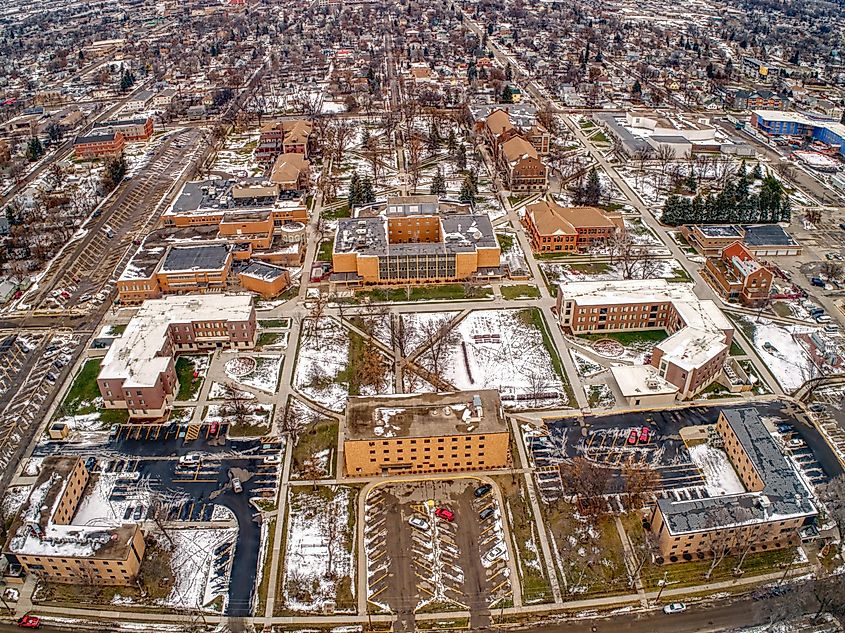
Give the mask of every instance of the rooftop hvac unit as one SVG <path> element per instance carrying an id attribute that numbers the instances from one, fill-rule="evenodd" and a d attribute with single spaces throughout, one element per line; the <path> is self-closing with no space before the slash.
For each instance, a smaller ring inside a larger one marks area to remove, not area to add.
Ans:
<path id="1" fill-rule="evenodd" d="M 651 378 L 646 381 L 646 386 L 650 389 L 655 390 L 659 387 L 659 383 L 656 379 L 652 378 Z"/>
<path id="2" fill-rule="evenodd" d="M 767 509 L 771 507 L 771 500 L 765 495 L 761 495 L 758 501 L 758 505 L 763 509 Z"/>

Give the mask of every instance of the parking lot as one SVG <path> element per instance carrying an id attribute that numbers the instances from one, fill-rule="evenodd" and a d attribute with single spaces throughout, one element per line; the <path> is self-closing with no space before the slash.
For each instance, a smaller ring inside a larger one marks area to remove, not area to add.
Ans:
<path id="1" fill-rule="evenodd" d="M 671 410 L 569 418 L 547 423 L 548 433 L 528 436 L 528 446 L 531 458 L 537 468 L 536 477 L 539 489 L 546 499 L 560 498 L 563 492 L 558 465 L 579 455 L 608 467 L 609 473 L 621 491 L 620 472 L 625 465 L 648 466 L 659 473 L 661 485 L 657 495 L 679 499 L 703 498 L 708 495 L 702 473 L 693 462 L 680 436 L 680 430 L 684 427 L 715 424 L 721 407 L 710 406 Z M 820 485 L 843 470 L 821 435 L 787 403 L 774 400 L 769 402 L 756 402 L 754 406 L 784 445 L 785 453 L 790 454 L 811 485 Z M 648 429 L 647 441 L 643 441 L 643 428 Z"/>
<path id="2" fill-rule="evenodd" d="M 388 484 L 377 487 L 367 497 L 365 515 L 365 544 L 368 572 L 368 597 L 372 604 L 389 610 L 399 616 L 394 631 L 410 631 L 414 629 L 414 613 L 418 611 L 443 610 L 469 610 L 471 614 L 470 628 L 490 626 L 490 608 L 512 596 L 508 576 L 508 552 L 501 521 L 501 510 L 492 492 L 476 496 L 479 480 L 464 478 Z"/>

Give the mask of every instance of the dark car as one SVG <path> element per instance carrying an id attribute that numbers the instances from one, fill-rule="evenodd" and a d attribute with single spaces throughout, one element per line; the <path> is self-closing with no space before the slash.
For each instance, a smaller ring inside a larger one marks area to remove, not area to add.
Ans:
<path id="1" fill-rule="evenodd" d="M 814 403 L 810 405 L 809 409 L 814 412 L 824 412 L 826 409 L 825 405 L 821 403 Z"/>
<path id="2" fill-rule="evenodd" d="M 123 516 L 123 520 L 129 520 L 129 519 L 132 515 L 133 508 L 130 504 L 126 509 Z"/>
<path id="3" fill-rule="evenodd" d="M 485 520 L 495 514 L 495 509 L 492 505 L 482 510 L 479 514 L 479 519 Z"/>
<path id="4" fill-rule="evenodd" d="M 92 456 L 87 458 L 85 462 L 85 466 L 86 470 L 90 472 L 93 471 L 93 470 L 96 465 L 97 461 L 95 457 Z"/>
<path id="5" fill-rule="evenodd" d="M 133 520 L 138 521 L 139 521 L 143 518 L 144 512 L 144 505 L 140 505 L 136 507 L 136 508 L 133 515 Z"/>
<path id="6" fill-rule="evenodd" d="M 475 489 L 474 494 L 476 498 L 480 498 L 484 496 L 489 493 L 492 489 L 492 485 L 488 484 L 484 484 Z"/>

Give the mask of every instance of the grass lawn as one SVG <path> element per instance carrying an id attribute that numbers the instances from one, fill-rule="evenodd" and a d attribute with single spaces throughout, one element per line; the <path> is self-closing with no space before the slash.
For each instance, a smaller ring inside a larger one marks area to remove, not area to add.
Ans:
<path id="1" fill-rule="evenodd" d="M 729 356 L 739 356 L 747 354 L 742 347 L 738 343 L 736 340 L 733 340 L 729 351 Z"/>
<path id="2" fill-rule="evenodd" d="M 492 477 L 499 485 L 508 510 L 506 514 L 510 525 L 513 541 L 512 545 L 519 550 L 520 579 L 524 601 L 529 604 L 534 603 L 550 602 L 553 598 L 551 588 L 544 570 L 548 570 L 548 566 L 543 564 L 539 554 L 540 549 L 536 536 L 536 526 L 521 476 L 500 475 Z"/>
<path id="3" fill-rule="evenodd" d="M 263 328 L 273 328 L 286 329 L 290 327 L 291 322 L 289 318 L 283 318 L 279 319 L 258 320 L 259 325 Z"/>
<path id="4" fill-rule="evenodd" d="M 264 559 L 262 562 L 262 580 L 257 591 L 258 603 L 256 613 L 260 614 L 264 613 L 269 585 L 273 546 L 274 547 L 276 518 L 271 518 L 268 522 L 268 529 L 267 544 L 264 553 Z"/>
<path id="5" fill-rule="evenodd" d="M 692 281 L 692 279 L 686 271 L 686 270 L 681 267 L 677 267 L 672 270 L 673 276 L 667 279 L 668 282 L 673 283 L 687 283 Z"/>
<path id="6" fill-rule="evenodd" d="M 625 206 L 621 203 L 615 202 L 611 202 L 599 206 L 603 209 L 607 211 L 612 212 L 620 211 Z M 631 232 L 637 235 L 641 234 L 644 231 L 638 230 L 637 231 L 635 226 Z"/>
<path id="7" fill-rule="evenodd" d="M 454 283 L 452 284 L 442 284 L 398 287 L 394 288 L 378 288 L 356 292 L 356 298 L 368 297 L 375 301 L 385 301 L 389 302 L 404 301 L 449 300 L 455 300 L 490 297 L 494 293 L 490 287 L 468 287 L 462 284 Z"/>
<path id="8" fill-rule="evenodd" d="M 595 123 L 588 119 L 585 119 L 581 121 L 580 126 L 582 130 L 587 130 L 591 129 L 595 127 Z"/>
<path id="9" fill-rule="evenodd" d="M 321 451 L 329 450 L 330 456 L 337 452 L 338 421 L 330 419 L 321 419 L 307 425 L 300 433 L 292 455 L 292 466 L 294 471 L 301 472 L 305 461 Z M 329 459 L 329 476 L 333 473 L 334 461 Z"/>
<path id="10" fill-rule="evenodd" d="M 649 560 L 644 564 L 640 575 L 646 591 L 659 589 L 658 581 L 662 580 L 665 572 L 667 588 L 693 586 L 706 582 L 705 575 L 711 564 L 711 560 L 685 562 L 663 565 L 654 564 Z M 796 549 L 783 549 L 765 552 L 751 553 L 747 555 L 742 567 L 745 576 L 759 575 L 781 571 L 796 555 Z M 644 531 L 639 516 L 632 512 L 621 517 L 629 538 L 634 544 L 642 544 L 644 537 Z M 716 582 L 734 579 L 733 570 L 738 561 L 738 557 L 727 557 L 715 568 L 708 582 Z"/>
<path id="11" fill-rule="evenodd" d="M 347 366 L 336 376 L 335 381 L 348 384 L 348 391 L 350 396 L 355 396 L 360 395 L 360 387 L 358 368 L 362 362 L 365 349 L 369 344 L 366 339 L 354 331 L 350 331 L 348 337 L 348 359 Z"/>
<path id="12" fill-rule="evenodd" d="M 332 261 L 333 249 L 333 240 L 326 240 L 321 242 L 318 250 L 317 256 L 317 260 L 321 261 L 328 262 Z"/>
<path id="13" fill-rule="evenodd" d="M 585 274 L 591 274 L 593 275 L 606 273 L 610 271 L 610 265 L 602 262 L 590 262 L 586 263 L 576 263 L 569 265 L 570 269 L 578 271 Z"/>
<path id="14" fill-rule="evenodd" d="M 321 212 L 321 217 L 326 220 L 333 220 L 341 218 L 347 218 L 351 217 L 351 211 L 347 202 L 336 208 L 330 209 L 324 208 Z"/>
<path id="15" fill-rule="evenodd" d="M 518 196 L 512 195 L 508 197 L 508 201 L 509 199 L 510 204 L 513 208 L 517 208 L 521 204 L 523 200 L 528 198 L 525 196 Z"/>
<path id="16" fill-rule="evenodd" d="M 603 131 L 599 130 L 597 133 L 592 136 L 590 140 L 594 142 L 605 143 L 609 142 L 608 138 Z"/>
<path id="17" fill-rule="evenodd" d="M 511 251 L 513 248 L 515 239 L 513 235 L 509 234 L 497 233 L 497 238 L 500 246 L 503 253 Z"/>
<path id="18" fill-rule="evenodd" d="M 735 395 L 732 393 L 719 383 L 714 381 L 699 393 L 698 397 L 710 399 L 727 398 L 733 397 Z"/>
<path id="19" fill-rule="evenodd" d="M 520 317 L 526 325 L 532 325 L 538 329 L 542 335 L 544 344 L 550 356 L 553 367 L 560 377 L 565 388 L 570 405 L 575 406 L 575 396 L 563 366 L 560 356 L 549 331 L 545 320 L 539 309 L 535 308 L 530 308 L 520 311 Z"/>
<path id="20" fill-rule="evenodd" d="M 115 336 L 119 336 L 123 334 L 127 328 L 127 324 L 119 324 L 117 325 L 112 325 L 110 329 L 110 333 Z"/>
<path id="21" fill-rule="evenodd" d="M 565 251 L 557 252 L 551 252 L 534 253 L 535 259 L 542 260 L 553 260 L 566 258 L 577 254 L 578 253 L 564 252 Z"/>
<path id="22" fill-rule="evenodd" d="M 66 394 L 62 405 L 59 409 L 61 415 L 78 415 L 94 413 L 97 409 L 94 401 L 101 396 L 96 380 L 102 362 L 98 359 L 90 359 L 84 364 L 74 380 L 72 385 Z"/>
<path id="23" fill-rule="evenodd" d="M 511 286 L 501 286 L 501 293 L 504 299 L 509 300 L 524 299 L 522 298 L 536 299 L 540 298 L 540 291 L 536 286 L 530 285 L 515 285 Z"/>
<path id="24" fill-rule="evenodd" d="M 261 348 L 265 346 L 271 345 L 278 341 L 282 336 L 280 333 L 264 332 L 259 335 L 256 345 L 257 348 Z"/>
<path id="25" fill-rule="evenodd" d="M 656 344 L 666 339 L 668 335 L 665 330 L 649 330 L 651 331 L 627 332 L 612 332 L 600 333 L 580 334 L 579 336 L 590 341 L 596 341 L 604 339 L 610 339 L 615 340 L 624 346 L 644 344 Z"/>
<path id="26" fill-rule="evenodd" d="M 189 356 L 179 356 L 176 361 L 175 367 L 179 384 L 179 389 L 176 400 L 191 400 L 195 399 L 201 388 L 204 378 L 205 377 L 201 376 L 194 378 L 195 365 Z"/>

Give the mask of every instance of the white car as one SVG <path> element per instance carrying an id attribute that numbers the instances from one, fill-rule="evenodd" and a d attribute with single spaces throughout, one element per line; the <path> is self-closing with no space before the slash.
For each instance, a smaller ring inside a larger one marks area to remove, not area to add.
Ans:
<path id="1" fill-rule="evenodd" d="M 179 458 L 179 465 L 189 466 L 201 464 L 202 459 L 201 455 L 197 453 L 189 453 Z"/>
<path id="2" fill-rule="evenodd" d="M 484 555 L 484 561 L 490 563 L 502 557 L 506 553 L 506 548 L 504 544 L 500 543 L 496 545 Z"/>
<path id="3" fill-rule="evenodd" d="M 237 493 L 238 494 L 242 492 L 243 491 L 243 487 L 241 482 L 239 478 L 233 478 L 231 483 L 232 483 L 233 492 Z"/>
<path id="4" fill-rule="evenodd" d="M 277 454 L 268 455 L 263 458 L 263 464 L 268 465 L 276 465 L 281 463 L 281 456 Z"/>
<path id="5" fill-rule="evenodd" d="M 664 613 L 669 614 L 673 614 L 683 612 L 688 608 L 684 603 L 671 603 L 666 605 L 663 609 Z"/>
<path id="6" fill-rule="evenodd" d="M 413 527 L 417 529 L 425 531 L 429 530 L 429 523 L 425 520 L 420 517 L 416 516 L 412 516 L 408 519 L 408 523 Z"/>

